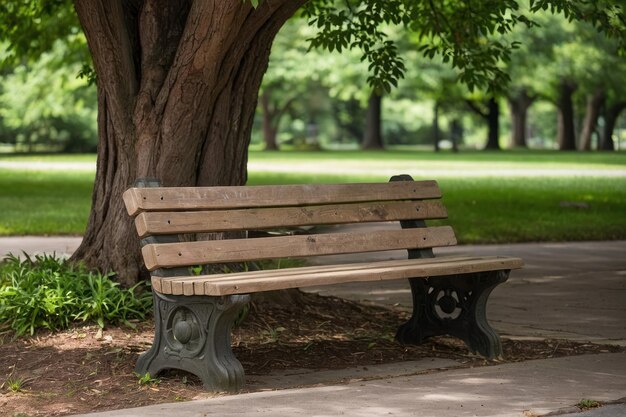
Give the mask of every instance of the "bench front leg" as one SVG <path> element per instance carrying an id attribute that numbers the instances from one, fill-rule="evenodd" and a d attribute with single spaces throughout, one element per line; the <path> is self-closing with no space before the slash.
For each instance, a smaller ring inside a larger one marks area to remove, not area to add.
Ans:
<path id="1" fill-rule="evenodd" d="M 154 341 L 150 350 L 142 354 L 137 361 L 136 372 L 141 375 L 148 372 L 153 376 L 166 369 L 180 369 L 196 375 L 200 378 L 207 389 L 215 391 L 238 391 L 244 384 L 244 372 L 241 364 L 234 355 L 231 348 L 231 329 L 235 319 L 242 306 L 249 302 L 249 295 L 237 295 L 221 297 L 164 295 L 154 291 L 155 333 Z"/>
<path id="2" fill-rule="evenodd" d="M 510 270 L 501 270 L 469 274 L 455 275 L 422 279 L 416 278 L 409 279 L 413 298 L 413 314 L 410 320 L 400 326 L 395 337 L 399 342 L 407 344 L 420 344 L 429 337 L 446 334 L 457 337 L 464 341 L 471 350 L 489 359 L 497 358 L 502 356 L 502 347 L 500 339 L 496 331 L 488 323 L 486 315 L 486 304 L 491 291 L 498 285 L 508 279 Z"/>

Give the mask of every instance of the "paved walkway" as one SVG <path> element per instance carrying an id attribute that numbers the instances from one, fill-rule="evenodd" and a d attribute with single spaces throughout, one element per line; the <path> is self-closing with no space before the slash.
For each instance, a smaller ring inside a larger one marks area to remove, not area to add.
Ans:
<path id="1" fill-rule="evenodd" d="M 170 415 L 185 416 L 417 416 L 449 417 L 464 416 L 500 416 L 525 417 L 576 411 L 574 404 L 583 399 L 619 403 L 576 415 L 582 417 L 625 417 L 626 410 L 626 353 L 606 353 L 457 370 L 455 361 L 426 358 L 417 361 L 329 372 L 295 370 L 250 380 L 249 387 L 257 392 L 202 400 L 96 414 L 109 417 Z M 526 265 L 524 269 L 512 272 L 510 280 L 496 289 L 490 300 L 488 317 L 503 336 L 515 338 L 559 338 L 626 345 L 626 241 L 578 243 L 463 246 L 438 251 L 459 254 L 502 254 L 523 257 Z M 314 288 L 313 291 L 369 302 L 409 307 L 410 293 L 400 281 L 374 285 L 354 284 Z M 80 243 L 76 238 L 37 238 L 0 238 L 0 253 L 54 251 L 59 254 L 70 252 Z M 367 255 L 377 259 L 403 255 L 394 252 Z"/>

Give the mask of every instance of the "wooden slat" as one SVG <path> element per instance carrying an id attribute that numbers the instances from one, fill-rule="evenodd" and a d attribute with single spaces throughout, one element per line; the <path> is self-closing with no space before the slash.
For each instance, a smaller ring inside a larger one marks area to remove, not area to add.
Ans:
<path id="1" fill-rule="evenodd" d="M 219 240 L 160 244 L 149 244 L 141 248 L 146 266 L 150 271 L 159 268 L 214 263 L 219 263 L 292 257 L 298 257 L 402 249 L 410 249 L 456 245 L 456 240 L 452 228 L 448 226 L 398 230 L 387 230 L 368 232 L 336 233 L 301 236 L 288 236 L 248 239 Z"/>
<path id="2" fill-rule="evenodd" d="M 226 273 L 203 275 L 204 279 L 214 281 L 222 279 L 230 280 L 234 277 L 246 277 L 250 276 L 259 277 L 278 277 L 282 276 L 293 275 L 295 270 L 304 274 L 322 272 L 339 272 L 349 270 L 354 270 L 367 269 L 373 266 L 393 266 L 404 263 L 418 262 L 439 263 L 443 263 L 453 261 L 457 259 L 469 260 L 476 259 L 474 260 L 482 259 L 485 257 L 452 256 L 429 258 L 422 258 L 418 260 L 404 259 L 396 259 L 380 261 L 359 262 L 340 264 L 319 265 L 290 268 L 258 270 L 233 273 Z M 162 278 L 174 282 L 178 280 L 186 281 L 191 279 L 195 282 L 203 282 L 198 276 L 179 276 L 175 277 L 164 277 Z"/>
<path id="3" fill-rule="evenodd" d="M 137 231 L 141 238 L 150 235 L 198 233 L 248 230 L 298 226 L 351 223 L 446 218 L 448 213 L 440 201 L 397 201 L 395 202 L 367 203 L 299 207 L 267 208 L 182 212 L 141 212 L 135 219 Z"/>
<path id="4" fill-rule="evenodd" d="M 165 294 L 208 295 L 217 296 L 313 286 L 335 284 L 359 281 L 370 281 L 426 277 L 520 268 L 524 265 L 520 258 L 500 257 L 445 257 L 430 259 L 412 259 L 316 267 L 293 268 L 279 271 L 259 271 L 209 276 L 166 278 L 152 277 L 153 284 L 161 285 L 168 281 L 170 291 Z M 281 272 L 281 274 L 270 275 L 266 272 Z"/>
<path id="5" fill-rule="evenodd" d="M 439 198 L 441 193 L 436 181 L 398 181 L 400 182 L 312 185 L 239 186 L 217 187 L 164 187 L 130 188 L 123 195 L 128 213 L 133 216 L 142 211 L 161 211 L 272 207 L 333 204 L 355 202 L 401 200 Z"/>

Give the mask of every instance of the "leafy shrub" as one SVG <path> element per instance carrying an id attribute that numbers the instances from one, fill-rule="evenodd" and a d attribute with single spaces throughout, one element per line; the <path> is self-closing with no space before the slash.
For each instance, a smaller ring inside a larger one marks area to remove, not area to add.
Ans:
<path id="1" fill-rule="evenodd" d="M 143 319 L 150 313 L 152 306 L 151 291 L 141 291 L 141 283 L 129 289 L 124 289 L 111 279 L 111 274 L 105 275 L 87 270 L 84 265 L 72 263 L 52 256 L 35 256 L 34 260 L 25 255 L 23 260 L 11 255 L 6 260 L 0 263 L 0 325 L 11 328 L 18 336 L 28 333 L 33 334 L 36 329 L 43 328 L 54 330 L 66 328 L 76 321 L 94 322 L 103 328 L 106 322 L 112 324 L 123 323 L 133 326 L 128 320 Z"/>

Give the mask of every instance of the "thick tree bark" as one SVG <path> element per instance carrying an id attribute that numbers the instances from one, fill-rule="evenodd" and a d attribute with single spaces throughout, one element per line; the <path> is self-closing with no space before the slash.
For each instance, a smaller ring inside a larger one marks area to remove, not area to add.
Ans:
<path id="1" fill-rule="evenodd" d="M 516 95 L 508 97 L 508 101 L 511 118 L 511 147 L 516 148 L 527 148 L 527 118 L 528 110 L 535 98 L 528 95 L 527 90 L 523 89 L 516 94 Z"/>
<path id="2" fill-rule="evenodd" d="M 138 178 L 151 177 L 159 179 L 164 186 L 240 185 L 246 182 L 247 151 L 260 83 L 268 62 L 271 44 L 280 27 L 306 1 L 302 0 L 278 0 L 262 2 L 256 10 L 247 2 L 236 0 L 214 0 L 171 2 L 167 0 L 119 1 L 75 0 L 75 7 L 87 38 L 98 79 L 99 137 L 97 169 L 89 221 L 83 242 L 72 258 L 85 261 L 91 267 L 117 272 L 119 282 L 129 286 L 140 278 L 142 269 L 137 237 L 120 195 Z"/>
<path id="3" fill-rule="evenodd" d="M 557 136 L 558 149 L 563 151 L 568 150 L 576 150 L 576 143 L 574 123 L 574 110 L 572 97 L 577 87 L 575 83 L 565 80 L 561 82 L 559 89 L 559 96 L 557 102 L 558 115 Z"/>
<path id="4" fill-rule="evenodd" d="M 362 148 L 368 150 L 384 149 L 384 145 L 381 130 L 382 106 L 382 95 L 372 92 L 368 101 L 368 107 L 366 117 L 366 123 Z"/>
<path id="5" fill-rule="evenodd" d="M 603 90 L 598 90 L 588 96 L 587 101 L 585 115 L 582 129 L 580 135 L 580 150 L 586 151 L 590 151 L 592 147 L 592 135 L 596 128 L 599 115 L 602 107 L 603 107 L 606 97 Z"/>
<path id="6" fill-rule="evenodd" d="M 620 114 L 626 107 L 626 101 L 619 101 L 621 102 L 614 103 L 606 108 L 604 116 L 604 126 L 602 138 L 599 148 L 600 150 L 611 151 L 615 151 L 615 144 L 613 138 L 613 132 Z"/>

